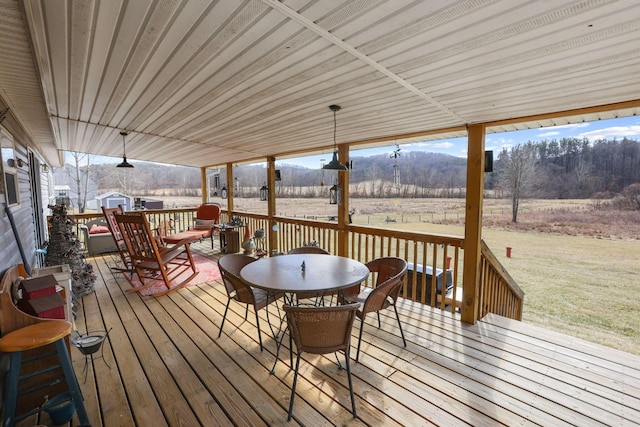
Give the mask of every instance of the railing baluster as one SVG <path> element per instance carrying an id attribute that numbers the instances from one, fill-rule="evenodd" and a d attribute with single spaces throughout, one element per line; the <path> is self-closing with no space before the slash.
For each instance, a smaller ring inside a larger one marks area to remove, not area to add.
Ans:
<path id="1" fill-rule="evenodd" d="M 454 313 L 462 282 L 461 274 L 463 237 L 434 235 L 398 230 L 391 230 L 368 226 L 349 225 L 349 245 L 348 252 L 349 256 L 362 262 L 367 262 L 379 256 L 399 256 L 413 263 L 415 272 L 403 287 L 403 294 L 409 296 L 414 300 L 424 304 L 429 299 L 431 307 L 438 307 L 438 297 L 443 305 L 449 303 Z M 524 294 L 483 240 L 481 244 L 480 280 L 478 305 L 481 318 L 489 312 L 516 319 L 521 321 Z M 310 220 L 286 217 L 274 217 L 280 229 L 276 241 L 277 247 L 264 249 L 286 252 L 301 244 L 316 240 L 324 249 L 336 254 L 338 241 L 338 226 L 335 222 Z M 150 210 L 146 213 L 156 226 L 160 226 L 163 220 L 172 220 L 177 232 L 192 225 L 196 207 L 180 209 Z M 259 214 L 234 212 L 254 231 L 260 228 L 265 228 L 265 243 L 272 231 L 269 227 L 268 216 Z M 425 275 L 429 258 L 434 272 L 442 265 L 442 289 L 438 296 L 435 275 Z M 446 297 L 447 258 L 453 250 L 451 266 L 453 286 L 453 293 Z M 78 224 L 85 223 L 94 218 L 101 217 L 102 213 L 74 215 Z M 229 212 L 224 210 L 221 216 L 221 222 L 228 222 Z M 417 268 L 420 263 L 424 267 L 419 274 Z M 438 250 L 438 245 L 442 245 L 442 251 Z M 82 233 L 78 233 L 78 237 L 82 239 Z M 431 289 L 427 296 L 427 287 Z M 429 279 L 431 286 L 426 286 Z"/>

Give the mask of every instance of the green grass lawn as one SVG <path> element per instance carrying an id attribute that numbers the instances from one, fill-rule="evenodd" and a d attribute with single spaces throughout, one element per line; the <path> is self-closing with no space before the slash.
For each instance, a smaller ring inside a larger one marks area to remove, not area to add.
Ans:
<path id="1" fill-rule="evenodd" d="M 484 239 L 525 293 L 523 321 L 635 354 L 640 354 L 640 241 L 605 240 L 596 238 L 496 230 L 484 228 Z M 403 224 L 402 228 L 433 233 L 464 235 L 464 226 L 433 224 Z M 506 246 L 513 248 L 511 258 L 506 257 Z"/>
<path id="2" fill-rule="evenodd" d="M 638 258 L 640 251 L 640 241 L 616 241 L 582 237 L 501 231 L 485 229 L 484 238 L 526 294 L 523 317 L 524 321 L 640 355 L 640 262 Z M 512 258 L 507 258 L 505 252 L 507 246 L 512 247 Z"/>

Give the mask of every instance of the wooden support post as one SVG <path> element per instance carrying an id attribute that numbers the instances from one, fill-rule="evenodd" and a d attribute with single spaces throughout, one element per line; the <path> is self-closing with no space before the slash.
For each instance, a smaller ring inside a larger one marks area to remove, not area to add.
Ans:
<path id="1" fill-rule="evenodd" d="M 482 211 L 484 184 L 484 143 L 485 125 L 469 125 L 468 130 L 468 151 L 466 195 L 465 237 L 463 246 L 464 250 L 463 281 L 463 295 L 461 315 L 461 320 L 466 323 L 473 324 L 478 320 L 479 313 L 481 240 L 482 224 Z"/>
<path id="2" fill-rule="evenodd" d="M 234 191 L 235 191 L 234 187 L 233 164 L 231 163 L 226 163 L 227 187 L 227 208 L 230 221 L 232 213 L 234 209 Z"/>
<path id="3" fill-rule="evenodd" d="M 201 186 L 202 200 L 202 204 L 204 204 L 208 202 L 209 190 L 210 192 L 207 176 L 207 169 L 206 167 L 202 167 L 200 168 L 201 176 Z"/>
<path id="4" fill-rule="evenodd" d="M 347 257 L 349 245 L 348 236 L 349 204 L 350 195 L 349 190 L 349 171 L 338 171 L 338 185 L 342 190 L 342 198 L 338 207 L 338 232 L 337 255 Z M 349 160 L 349 144 L 343 144 L 338 146 L 338 154 L 340 161 L 344 164 L 348 164 Z"/>
<path id="5" fill-rule="evenodd" d="M 274 218 L 276 211 L 276 192 L 275 169 L 275 158 L 270 156 L 267 160 L 267 185 L 269 190 L 268 193 L 268 213 L 267 211 L 269 228 L 268 233 L 268 250 L 270 254 L 278 249 L 278 245 L 277 234 L 273 231 L 273 227 L 276 223 Z"/>

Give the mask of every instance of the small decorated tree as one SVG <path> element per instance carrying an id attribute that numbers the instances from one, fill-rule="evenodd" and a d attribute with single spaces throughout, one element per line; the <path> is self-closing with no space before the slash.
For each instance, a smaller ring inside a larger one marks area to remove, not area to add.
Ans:
<path id="1" fill-rule="evenodd" d="M 72 291 L 75 297 L 79 298 L 93 291 L 96 277 L 93 271 L 93 266 L 85 261 L 84 252 L 81 244 L 73 230 L 75 222 L 67 213 L 66 205 L 62 204 L 49 206 L 53 213 L 50 220 L 50 235 L 45 258 L 45 262 L 46 266 L 51 266 L 64 264 L 68 264 L 71 271 L 72 281 Z"/>

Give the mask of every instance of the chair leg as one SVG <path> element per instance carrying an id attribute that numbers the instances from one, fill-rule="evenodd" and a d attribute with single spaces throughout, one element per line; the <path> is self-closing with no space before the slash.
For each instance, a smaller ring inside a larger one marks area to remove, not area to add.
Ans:
<path id="1" fill-rule="evenodd" d="M 375 313 L 377 313 L 378 325 L 379 330 L 381 327 L 381 322 L 380 315 L 379 311 Z"/>
<path id="2" fill-rule="evenodd" d="M 292 386 L 292 390 L 290 399 L 290 403 L 289 407 L 288 416 L 287 420 L 290 421 L 292 417 L 293 406 L 294 404 L 295 392 L 297 383 L 298 371 L 300 359 L 300 352 L 299 354 L 298 352 L 296 361 L 294 377 Z"/>
<path id="3" fill-rule="evenodd" d="M 222 323 L 221 323 L 219 331 L 218 338 L 220 337 L 222 332 L 223 326 L 225 322 L 227 313 L 230 303 L 231 299 L 228 299 L 228 300 L 223 317 Z"/>
<path id="4" fill-rule="evenodd" d="M 258 335 L 260 347 L 260 350 L 263 351 L 263 347 L 261 335 L 261 330 L 259 320 L 258 310 L 255 309 L 255 305 L 254 308 L 256 319 L 256 324 Z M 248 306 L 247 304 L 247 308 L 248 310 Z"/>
<path id="5" fill-rule="evenodd" d="M 335 355 L 338 366 L 339 371 L 340 370 L 343 370 L 344 368 L 339 359 L 338 354 L 336 351 L 334 354 Z"/>
<path id="6" fill-rule="evenodd" d="M 275 368 L 279 359 L 279 354 L 282 344 L 284 337 L 288 330 L 288 326 L 287 326 L 280 336 L 280 337 L 281 338 L 277 339 L 276 350 L 276 355 L 274 361 L 274 363 L 270 372 L 271 376 L 275 374 Z M 292 356 L 292 350 L 291 341 L 290 342 L 290 348 L 291 368 L 293 367 Z M 290 340 L 291 340 L 291 336 L 290 335 Z"/>
<path id="7" fill-rule="evenodd" d="M 277 303 L 277 299 L 274 298 L 274 303 L 277 309 L 278 313 L 278 317 L 281 321 L 280 322 L 280 327 L 278 331 L 278 333 L 276 333 L 272 324 L 270 320 L 269 309 L 269 295 L 267 298 L 267 303 L 265 307 L 267 320 L 268 323 L 273 336 L 277 340 L 279 337 L 280 332 L 282 332 L 282 319 L 280 313 L 280 309 Z"/>
<path id="8" fill-rule="evenodd" d="M 289 344 L 290 352 L 290 366 L 293 366 L 293 358 L 292 354 L 293 354 L 292 350 L 293 346 L 293 342 L 291 332 L 291 330 L 289 330 Z"/>
<path id="9" fill-rule="evenodd" d="M 18 392 L 19 377 L 21 361 L 21 352 L 17 351 L 10 354 L 10 367 L 5 379 L 6 382 L 5 387 L 4 405 L 3 422 L 3 426 L 9 426 L 14 424 Z"/>
<path id="10" fill-rule="evenodd" d="M 361 323 L 360 328 L 358 343 L 356 358 L 356 363 L 359 359 L 359 356 L 361 343 L 363 330 L 364 326 L 364 314 L 361 319 Z"/>
<path id="11" fill-rule="evenodd" d="M 358 417 L 357 416 L 356 412 L 355 399 L 354 395 L 352 379 L 350 365 L 350 352 L 348 349 L 345 353 L 345 361 L 348 379 L 348 383 L 349 387 L 350 395 L 352 406 L 352 413 L 354 418 Z"/>
<path id="12" fill-rule="evenodd" d="M 247 303 L 245 313 L 245 321 L 247 320 L 248 314 L 248 309 L 249 305 Z"/>
<path id="13" fill-rule="evenodd" d="M 403 341 L 404 347 L 406 347 L 406 341 L 404 335 L 399 317 L 399 315 L 396 307 L 395 304 L 393 305 L 396 316 L 401 334 Z"/>
<path id="14" fill-rule="evenodd" d="M 66 345 L 63 339 L 59 339 L 55 343 L 56 348 L 67 385 L 73 401 L 81 425 L 89 425 L 90 423 L 83 400 L 84 400 L 68 353 Z"/>

